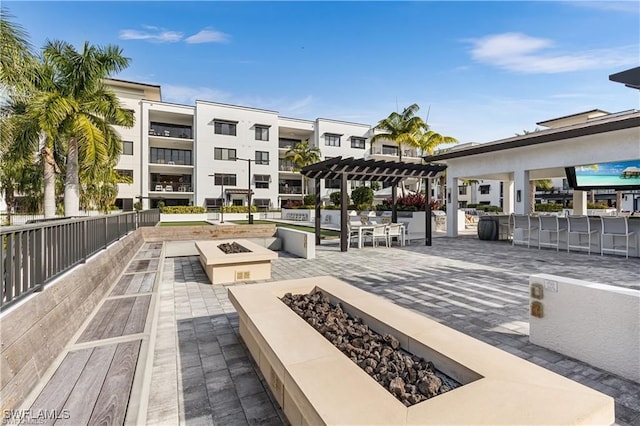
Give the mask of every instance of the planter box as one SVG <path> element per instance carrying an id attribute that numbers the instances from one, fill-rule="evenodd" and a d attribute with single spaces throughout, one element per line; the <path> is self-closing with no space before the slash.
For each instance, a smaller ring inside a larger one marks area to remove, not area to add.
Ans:
<path id="1" fill-rule="evenodd" d="M 239 314 L 240 334 L 260 368 L 270 388 L 291 424 L 330 424 L 391 425 L 456 424 L 612 424 L 614 420 L 614 402 L 612 398 L 392 303 L 331 277 L 317 277 L 228 288 L 229 298 Z M 358 316 L 375 332 L 393 334 L 400 342 L 401 347 L 434 363 L 437 369 L 462 383 L 460 387 L 410 407 L 406 407 L 288 307 L 278 299 L 286 293 L 307 293 L 318 287 L 335 303 L 340 300 L 345 311 Z"/>

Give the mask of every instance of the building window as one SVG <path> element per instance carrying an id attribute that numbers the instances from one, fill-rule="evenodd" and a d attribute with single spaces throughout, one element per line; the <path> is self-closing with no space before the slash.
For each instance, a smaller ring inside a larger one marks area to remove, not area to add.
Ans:
<path id="1" fill-rule="evenodd" d="M 133 182 L 133 170 L 129 170 L 117 169 L 115 171 L 118 177 L 118 183 L 123 183 L 132 184 Z"/>
<path id="2" fill-rule="evenodd" d="M 260 175 L 256 174 L 255 176 L 254 174 L 254 179 L 255 187 L 258 189 L 268 189 L 271 179 L 270 175 Z"/>
<path id="3" fill-rule="evenodd" d="M 191 156 L 192 152 L 188 150 L 181 150 L 165 148 L 150 148 L 150 163 L 159 164 L 167 164 L 188 165 L 192 165 L 192 160 Z"/>
<path id="4" fill-rule="evenodd" d="M 480 194 L 485 194 L 485 195 L 490 193 L 490 185 L 480 185 L 479 188 Z"/>
<path id="5" fill-rule="evenodd" d="M 218 148 L 214 148 L 214 160 L 235 161 L 236 159 L 236 149 Z"/>
<path id="6" fill-rule="evenodd" d="M 236 136 L 236 130 L 237 122 L 218 120 L 214 120 L 214 132 L 215 134 Z"/>
<path id="7" fill-rule="evenodd" d="M 458 187 L 459 191 L 459 195 L 466 195 L 467 193 L 467 186 L 465 185 L 463 185 Z"/>
<path id="8" fill-rule="evenodd" d="M 269 163 L 269 152 L 265 151 L 255 151 L 255 164 L 264 165 L 268 165 Z"/>
<path id="9" fill-rule="evenodd" d="M 133 155 L 133 142 L 131 141 L 122 141 L 122 154 L 125 155 Z"/>
<path id="10" fill-rule="evenodd" d="M 265 126 L 260 126 L 256 125 L 255 128 L 255 140 L 266 141 L 270 140 L 269 139 L 269 127 Z"/>
<path id="11" fill-rule="evenodd" d="M 325 139 L 325 145 L 328 146 L 335 146 L 339 147 L 341 145 L 340 140 L 342 135 L 336 134 L 325 133 L 324 137 Z"/>
<path id="12" fill-rule="evenodd" d="M 235 186 L 237 185 L 236 180 L 236 175 L 234 174 L 221 174 L 218 173 L 214 174 L 214 185 L 222 185 Z"/>
<path id="13" fill-rule="evenodd" d="M 325 188 L 328 189 L 340 189 L 341 187 L 341 179 L 325 179 Z"/>
<path id="14" fill-rule="evenodd" d="M 254 198 L 253 203 L 256 207 L 260 209 L 265 210 L 269 209 L 270 205 L 270 199 L 255 199 Z"/>
<path id="15" fill-rule="evenodd" d="M 361 149 L 365 149 L 366 140 L 365 138 L 357 137 L 351 137 L 351 147 L 354 148 Z"/>

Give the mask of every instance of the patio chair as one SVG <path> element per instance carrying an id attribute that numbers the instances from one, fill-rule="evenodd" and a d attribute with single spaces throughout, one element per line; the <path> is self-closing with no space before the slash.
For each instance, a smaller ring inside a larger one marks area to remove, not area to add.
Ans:
<path id="1" fill-rule="evenodd" d="M 569 252 L 571 248 L 580 249 L 587 249 L 589 255 L 591 253 L 592 239 L 592 235 L 594 236 L 599 234 L 598 230 L 591 229 L 591 225 L 588 216 L 582 215 L 571 215 L 567 216 L 568 222 L 567 251 Z M 578 241 L 574 244 L 572 244 L 571 237 L 576 236 Z M 586 236 L 586 241 L 587 245 L 585 246 L 583 242 L 583 236 Z"/>
<path id="2" fill-rule="evenodd" d="M 630 243 L 629 242 L 631 236 L 635 237 L 635 232 L 629 231 L 628 220 L 626 216 L 615 217 L 609 216 L 601 216 L 602 225 L 601 242 L 601 256 L 606 252 L 613 253 L 625 253 L 626 258 L 628 259 Z M 624 246 L 616 246 L 616 238 L 619 240 L 624 238 L 625 242 Z M 611 247 L 605 247 L 606 243 L 605 238 L 611 241 Z"/>
<path id="3" fill-rule="evenodd" d="M 402 225 L 398 224 L 388 224 L 386 227 L 387 234 L 389 242 L 389 246 L 391 246 L 393 238 L 397 238 L 397 240 L 401 246 L 405 246 L 405 237 L 403 234 Z"/>
<path id="4" fill-rule="evenodd" d="M 370 238 L 372 242 L 373 247 L 377 247 L 378 240 L 382 239 L 385 243 L 385 247 L 389 247 L 389 241 L 386 229 L 388 227 L 385 225 L 380 225 L 378 226 L 374 226 L 373 229 L 367 230 L 366 229 L 363 235 L 363 238 Z"/>
<path id="5" fill-rule="evenodd" d="M 155 185 L 155 191 L 163 191 L 163 186 L 161 185 Z"/>
<path id="6" fill-rule="evenodd" d="M 527 244 L 527 247 L 530 247 L 532 234 L 535 232 L 538 240 L 539 240 L 539 223 L 537 218 L 533 218 L 529 215 L 519 214 L 514 214 L 513 221 L 514 226 L 513 229 L 512 246 L 518 243 Z"/>
<path id="7" fill-rule="evenodd" d="M 558 216 L 554 215 L 541 215 L 539 218 L 539 232 L 538 247 L 540 250 L 542 246 L 556 248 L 556 251 L 559 251 L 559 245 L 561 233 L 566 232 L 566 228 L 561 228 L 559 221 Z M 548 236 L 548 242 L 542 242 L 543 236 L 544 235 Z"/>
<path id="8" fill-rule="evenodd" d="M 168 192 L 172 192 L 173 190 L 173 186 L 171 185 L 166 185 L 165 187 L 165 191 Z"/>

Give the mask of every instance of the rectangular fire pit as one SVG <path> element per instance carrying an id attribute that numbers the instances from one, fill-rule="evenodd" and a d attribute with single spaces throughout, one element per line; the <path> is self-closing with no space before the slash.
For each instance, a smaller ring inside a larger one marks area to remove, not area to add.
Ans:
<path id="1" fill-rule="evenodd" d="M 614 402 L 612 398 L 508 353 L 334 278 L 319 277 L 229 288 L 229 298 L 239 314 L 241 336 L 258 364 L 271 390 L 291 424 L 417 425 L 421 424 L 612 424 L 614 420 Z M 322 291 L 334 304 L 339 302 L 346 313 L 359 317 L 375 332 L 393 335 L 405 350 L 432 362 L 438 370 L 459 382 L 462 386 L 409 407 L 405 406 L 279 299 L 288 292 L 295 294 L 308 293 L 315 289 Z"/>
<path id="2" fill-rule="evenodd" d="M 225 240 L 196 241 L 200 261 L 208 276 L 212 284 L 222 284 L 243 281 L 265 280 L 271 278 L 271 261 L 277 258 L 276 253 L 259 245 L 243 239 Z M 231 245 L 236 243 L 250 252 L 230 253 L 225 253 L 219 246 L 227 244 Z"/>

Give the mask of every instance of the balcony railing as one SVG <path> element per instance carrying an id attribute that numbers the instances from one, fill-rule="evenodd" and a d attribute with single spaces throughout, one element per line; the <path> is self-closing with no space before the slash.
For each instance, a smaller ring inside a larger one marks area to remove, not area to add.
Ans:
<path id="1" fill-rule="evenodd" d="M 290 141 L 284 141 L 280 140 L 279 143 L 279 148 L 282 149 L 290 149 L 294 146 L 294 142 Z"/>
<path id="2" fill-rule="evenodd" d="M 191 184 L 188 184 L 176 182 L 152 182 L 150 186 L 150 191 L 157 192 L 193 192 Z"/>
<path id="3" fill-rule="evenodd" d="M 283 186 L 279 186 L 279 193 L 282 194 L 302 194 L 302 187 L 300 186 L 289 186 L 287 187 Z"/>
<path id="4" fill-rule="evenodd" d="M 288 162 L 282 162 L 282 160 L 279 164 L 279 171 L 288 171 L 292 172 L 294 171 L 294 167 L 292 163 Z"/>
<path id="5" fill-rule="evenodd" d="M 150 164 L 169 165 L 176 165 L 193 166 L 193 163 L 182 160 L 173 160 L 157 159 L 159 160 L 154 160 L 150 161 Z"/>
<path id="6" fill-rule="evenodd" d="M 383 147 L 372 147 L 369 155 L 383 155 L 394 156 L 398 157 L 399 153 L 398 149 Z M 402 151 L 403 157 L 408 157 L 419 158 L 420 156 L 416 150 L 412 149 L 403 149 Z"/>
<path id="7" fill-rule="evenodd" d="M 154 136 L 168 137 L 177 138 L 192 139 L 192 128 L 188 126 L 181 126 L 165 124 L 151 123 L 149 130 L 149 135 Z"/>

